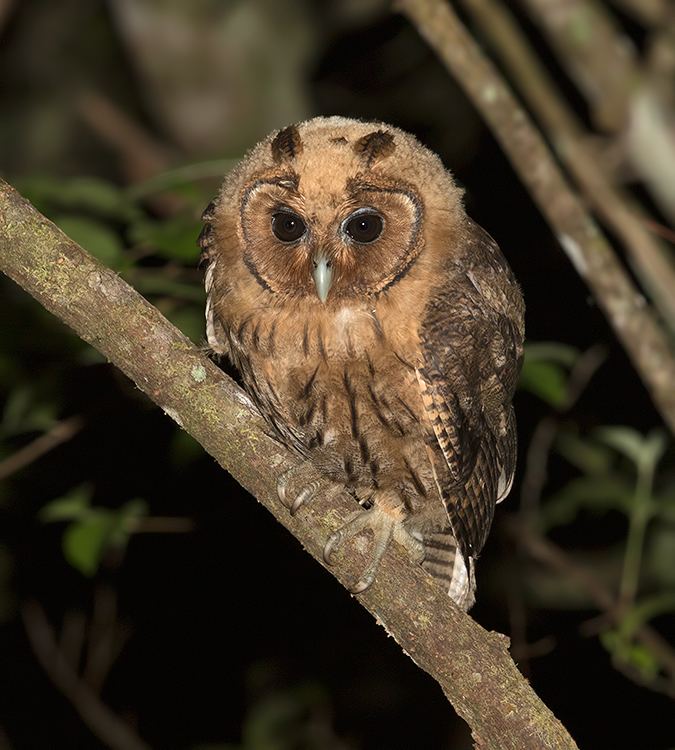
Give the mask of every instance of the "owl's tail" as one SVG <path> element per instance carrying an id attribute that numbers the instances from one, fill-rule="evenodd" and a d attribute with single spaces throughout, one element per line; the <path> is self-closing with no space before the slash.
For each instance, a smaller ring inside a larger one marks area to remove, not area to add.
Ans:
<path id="1" fill-rule="evenodd" d="M 434 532 L 424 537 L 424 558 L 421 564 L 425 570 L 447 588 L 447 593 L 460 608 L 466 611 L 475 603 L 475 588 L 474 561 L 470 556 L 467 562 L 460 552 L 450 529 L 446 531 Z"/>

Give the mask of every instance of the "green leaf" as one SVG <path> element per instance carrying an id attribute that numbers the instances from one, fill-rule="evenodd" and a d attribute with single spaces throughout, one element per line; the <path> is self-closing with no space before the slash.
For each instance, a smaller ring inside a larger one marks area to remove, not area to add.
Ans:
<path id="1" fill-rule="evenodd" d="M 30 386 L 18 386 L 11 391 L 8 396 L 0 425 L 0 434 L 6 436 L 35 431 L 39 432 L 47 430 L 53 426 L 56 418 L 56 405 L 52 403 L 45 403 L 39 400 L 34 388 Z"/>
<path id="2" fill-rule="evenodd" d="M 114 547 L 122 550 L 128 542 L 130 534 L 134 531 L 139 518 L 147 515 L 147 504 L 141 499 L 132 499 L 116 510 L 97 507 L 91 507 L 80 499 L 79 504 L 72 497 L 70 504 L 65 502 L 52 508 L 50 520 L 77 519 L 65 529 L 62 543 L 64 555 L 69 563 L 83 574 L 89 577 L 96 573 L 107 551 Z"/>
<path id="3" fill-rule="evenodd" d="M 108 181 L 95 177 L 76 177 L 67 179 L 39 176 L 19 180 L 18 189 L 39 209 L 49 214 L 54 213 L 54 209 L 96 214 L 103 217 L 127 222 L 132 220 L 139 214 L 139 210 L 125 190 Z"/>
<path id="4" fill-rule="evenodd" d="M 675 526 L 669 524 L 655 524 L 649 538 L 649 542 L 645 548 L 645 556 L 644 565 L 648 578 L 657 586 L 666 587 L 675 590 Z"/>
<path id="5" fill-rule="evenodd" d="M 641 674 L 647 680 L 653 679 L 658 675 L 660 667 L 658 661 L 652 652 L 644 646 L 627 640 L 617 630 L 610 630 L 600 635 L 600 641 L 605 648 L 618 662 L 628 665 Z"/>
<path id="6" fill-rule="evenodd" d="M 675 611 L 675 590 L 671 591 L 666 591 L 641 598 L 624 616 L 619 626 L 619 630 L 622 636 L 627 639 L 631 638 L 636 631 L 643 625 L 658 616 Z"/>
<path id="7" fill-rule="evenodd" d="M 586 474 L 607 474 L 611 469 L 613 455 L 609 448 L 596 442 L 589 438 L 582 437 L 569 431 L 560 432 L 556 440 L 555 446 L 559 453 L 571 464 Z"/>
<path id="8" fill-rule="evenodd" d="M 668 485 L 655 495 L 653 508 L 655 515 L 668 522 L 675 523 L 675 483 Z M 674 572 L 675 574 L 675 565 Z"/>
<path id="9" fill-rule="evenodd" d="M 665 451 L 667 444 L 665 434 L 661 430 L 656 430 L 646 436 L 629 427 L 623 426 L 602 427 L 594 432 L 597 439 L 606 444 L 629 459 L 641 470 L 653 471 Z"/>
<path id="10" fill-rule="evenodd" d="M 116 268 L 123 262 L 123 246 L 117 234 L 100 222 L 86 217 L 65 215 L 56 218 L 55 223 L 72 239 L 83 247 L 107 266 Z"/>
<path id="11" fill-rule="evenodd" d="M 90 497 L 91 493 L 90 489 L 85 486 L 80 486 L 67 494 L 48 503 L 39 511 L 38 517 L 41 521 L 46 523 L 70 520 L 80 519 L 86 516 L 90 511 Z"/>
<path id="12" fill-rule="evenodd" d="M 525 346 L 525 362 L 540 362 L 542 361 L 554 363 L 570 368 L 574 365 L 580 355 L 579 350 L 574 347 L 557 342 L 528 342 Z"/>
<path id="13" fill-rule="evenodd" d="M 208 179 L 217 179 L 219 183 L 225 174 L 231 170 L 240 161 L 241 155 L 235 158 L 212 160 L 203 162 L 189 163 L 155 175 L 146 181 L 132 186 L 127 190 L 129 195 L 137 200 L 142 199 L 148 196 L 166 191 L 186 193 L 182 192 L 187 188 L 191 193 L 195 193 L 195 184 L 197 180 Z"/>
<path id="14" fill-rule="evenodd" d="M 148 515 L 148 508 L 147 504 L 144 500 L 136 498 L 126 503 L 116 511 L 113 512 L 116 522 L 111 534 L 110 542 L 116 546 L 121 547 L 126 546 L 130 535 L 136 527 L 138 520 Z"/>
<path id="15" fill-rule="evenodd" d="M 152 247 L 158 255 L 170 259 L 189 263 L 196 266 L 199 254 L 197 241 L 201 227 L 200 222 L 192 217 L 178 216 L 164 221 L 139 221 L 130 228 L 130 236 L 134 244 Z"/>
<path id="16" fill-rule="evenodd" d="M 627 514 L 630 512 L 634 495 L 634 489 L 631 483 L 619 476 L 609 476 L 586 476 L 575 479 L 568 483 L 565 487 L 542 504 L 540 514 L 541 523 L 546 530 L 572 522 L 583 508 L 600 514 L 615 509 Z"/>
<path id="17" fill-rule="evenodd" d="M 117 522 L 114 515 L 103 511 L 99 511 L 70 525 L 66 530 L 63 537 L 63 550 L 67 561 L 84 575 L 90 577 L 94 575 L 99 567 Z"/>
<path id="18" fill-rule="evenodd" d="M 529 361 L 525 359 L 519 382 L 520 388 L 534 394 L 545 402 L 557 409 L 564 405 L 567 395 L 567 373 L 558 365 L 550 362 L 535 360 Z"/>

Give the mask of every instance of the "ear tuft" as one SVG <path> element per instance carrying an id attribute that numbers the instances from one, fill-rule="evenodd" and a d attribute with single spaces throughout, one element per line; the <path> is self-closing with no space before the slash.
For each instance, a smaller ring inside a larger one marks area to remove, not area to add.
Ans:
<path id="1" fill-rule="evenodd" d="M 394 139 L 390 132 L 379 130 L 368 134 L 359 139 L 354 145 L 354 150 L 366 163 L 369 168 L 373 163 L 389 156 L 394 152 L 395 148 Z"/>
<path id="2" fill-rule="evenodd" d="M 280 162 L 293 159 L 302 151 L 302 143 L 298 129 L 296 125 L 291 125 L 279 131 L 272 141 L 271 146 L 272 154 L 275 162 Z"/>

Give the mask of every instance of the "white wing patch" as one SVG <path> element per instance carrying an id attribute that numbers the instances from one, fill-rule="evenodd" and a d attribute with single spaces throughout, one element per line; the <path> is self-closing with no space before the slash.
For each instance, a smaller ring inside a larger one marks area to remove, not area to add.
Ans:
<path id="1" fill-rule="evenodd" d="M 216 324 L 212 296 L 212 289 L 214 273 L 216 267 L 217 261 L 213 260 L 206 269 L 205 277 L 206 305 L 205 309 L 206 329 L 207 340 L 210 347 L 216 354 L 223 354 L 225 351 L 220 343 L 216 334 Z"/>

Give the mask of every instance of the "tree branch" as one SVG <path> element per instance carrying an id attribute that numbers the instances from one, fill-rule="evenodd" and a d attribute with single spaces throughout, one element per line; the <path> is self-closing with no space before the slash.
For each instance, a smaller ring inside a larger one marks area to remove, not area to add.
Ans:
<path id="1" fill-rule="evenodd" d="M 601 219 L 620 238 L 643 285 L 653 297 L 654 304 L 675 332 L 675 265 L 670 256 L 670 248 L 664 247 L 648 229 L 649 215 L 623 191 L 613 185 L 589 145 L 590 134 L 585 131 L 572 109 L 564 100 L 553 78 L 549 75 L 505 4 L 497 0 L 460 0 L 483 29 L 548 138 L 560 160 L 583 192 L 585 198 Z"/>
<path id="2" fill-rule="evenodd" d="M 448 3 L 443 0 L 397 0 L 397 6 L 414 24 L 421 35 L 435 51 L 480 112 L 500 144 L 578 272 L 587 283 L 634 364 L 666 423 L 675 431 L 675 359 L 670 342 L 653 311 L 635 286 L 603 234 L 565 178 L 541 136 L 501 76 L 468 33 Z"/>
<path id="3" fill-rule="evenodd" d="M 59 649 L 54 633 L 41 606 L 37 602 L 31 601 L 23 605 L 22 614 L 27 635 L 35 655 L 49 677 L 56 686 L 72 704 L 91 731 L 113 750 L 150 750 L 149 746 L 136 734 L 132 727 L 127 724 L 102 702 L 94 690 L 81 679 L 73 667 Z"/>
<path id="4" fill-rule="evenodd" d="M 590 105 L 594 121 L 602 129 L 617 131 L 624 127 L 629 111 L 631 94 L 640 77 L 640 67 L 636 49 L 631 40 L 621 29 L 610 11 L 596 0 L 519 0 L 527 8 L 532 19 L 544 32 L 561 63 Z"/>
<path id="5" fill-rule="evenodd" d="M 262 420 L 248 408 L 246 398 L 239 388 L 154 308 L 120 278 L 81 249 L 4 182 L 0 181 L 0 269 L 104 354 L 188 432 L 286 527 L 321 564 L 324 541 L 354 509 L 353 500 L 346 496 L 317 501 L 292 518 L 276 495 L 276 477 L 297 462 L 285 449 L 264 434 Z M 393 544 L 380 567 L 376 584 L 358 598 L 416 663 L 436 680 L 461 717 L 467 721 L 481 750 L 571 750 L 577 747 L 560 723 L 538 698 L 508 655 L 508 638 L 486 631 L 455 607 L 440 587 Z M 332 571 L 340 581 L 354 580 L 365 564 L 361 553 L 355 550 Z"/>

